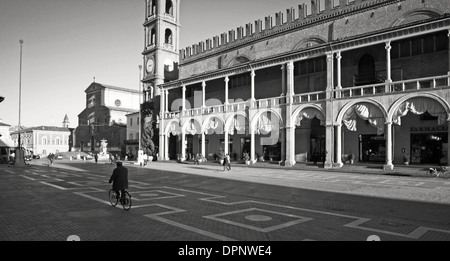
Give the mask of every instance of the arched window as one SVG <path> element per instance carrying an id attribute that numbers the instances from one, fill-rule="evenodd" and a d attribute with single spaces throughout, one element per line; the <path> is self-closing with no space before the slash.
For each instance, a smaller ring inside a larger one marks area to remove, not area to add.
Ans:
<path id="1" fill-rule="evenodd" d="M 155 44 L 156 34 L 155 30 L 153 27 L 151 30 L 151 34 L 150 45 L 154 45 Z"/>
<path id="2" fill-rule="evenodd" d="M 166 4 L 165 13 L 173 16 L 173 5 L 171 0 L 166 0 Z"/>
<path id="3" fill-rule="evenodd" d="M 152 15 L 156 13 L 156 1 L 152 1 L 151 6 L 151 15 Z"/>
<path id="4" fill-rule="evenodd" d="M 146 5 L 146 10 L 147 16 L 151 16 L 152 15 L 151 10 L 152 0 L 147 0 Z"/>
<path id="5" fill-rule="evenodd" d="M 43 137 L 41 142 L 43 146 L 44 145 L 47 145 L 47 138 L 45 137 Z"/>
<path id="6" fill-rule="evenodd" d="M 360 59 L 358 65 L 358 76 L 356 80 L 356 85 L 361 85 L 370 84 L 375 82 L 375 62 L 373 56 L 369 54 L 364 54 Z"/>
<path id="7" fill-rule="evenodd" d="M 166 29 L 165 32 L 165 44 L 172 44 L 172 31 L 170 29 Z"/>

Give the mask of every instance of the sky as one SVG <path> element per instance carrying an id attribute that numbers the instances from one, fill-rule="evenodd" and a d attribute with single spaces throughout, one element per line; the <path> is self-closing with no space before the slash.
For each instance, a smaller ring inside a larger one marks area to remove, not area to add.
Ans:
<path id="1" fill-rule="evenodd" d="M 0 95 L 6 98 L 0 105 L 0 121 L 13 126 L 19 125 L 19 114 L 21 126 L 31 127 L 38 126 L 61 126 L 66 113 L 70 122 L 69 127 L 75 128 L 78 124 L 78 116 L 85 108 L 85 90 L 94 80 L 99 83 L 132 89 L 139 90 L 139 66 L 143 63 L 144 35 L 145 0 L 0 0 Z M 257 20 L 276 13 L 301 4 L 307 0 L 182 0 L 180 14 L 181 31 L 180 36 L 180 48 L 184 48 Z M 24 40 L 21 48 L 19 40 Z"/>

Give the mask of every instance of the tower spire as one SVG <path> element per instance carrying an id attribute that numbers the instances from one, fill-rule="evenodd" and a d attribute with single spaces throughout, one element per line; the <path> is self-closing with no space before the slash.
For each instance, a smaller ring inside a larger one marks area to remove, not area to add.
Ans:
<path id="1" fill-rule="evenodd" d="M 66 114 L 63 121 L 63 126 L 62 124 L 63 128 L 68 128 L 69 127 L 69 123 L 70 123 L 68 118 L 67 114 Z"/>

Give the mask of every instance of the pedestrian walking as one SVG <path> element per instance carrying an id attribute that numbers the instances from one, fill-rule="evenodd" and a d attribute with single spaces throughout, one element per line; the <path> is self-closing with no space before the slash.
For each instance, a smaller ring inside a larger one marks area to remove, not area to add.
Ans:
<path id="1" fill-rule="evenodd" d="M 53 164 L 54 158 L 54 154 L 52 153 L 50 153 L 47 157 L 49 164 L 49 166 Z"/>
<path id="2" fill-rule="evenodd" d="M 94 156 L 95 160 L 95 163 L 99 162 L 98 161 L 98 155 L 96 152 Z"/>
<path id="3" fill-rule="evenodd" d="M 194 158 L 194 166 L 195 164 L 199 165 L 200 157 L 201 156 L 197 153 Z"/>
<path id="4" fill-rule="evenodd" d="M 230 155 L 228 154 L 226 154 L 224 158 L 223 165 L 223 170 L 224 172 L 227 168 L 228 170 L 228 172 L 231 168 L 230 161 Z"/>

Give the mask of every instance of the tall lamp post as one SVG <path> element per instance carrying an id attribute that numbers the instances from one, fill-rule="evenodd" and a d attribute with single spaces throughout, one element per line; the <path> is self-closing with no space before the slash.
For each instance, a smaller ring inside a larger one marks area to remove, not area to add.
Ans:
<path id="1" fill-rule="evenodd" d="M 21 88 L 22 68 L 22 52 L 23 40 L 19 40 L 20 46 L 20 63 L 19 84 L 19 112 L 18 133 L 18 147 L 16 148 L 14 164 L 16 166 L 20 166 L 25 165 L 24 152 L 21 148 L 21 120 Z"/>
<path id="2" fill-rule="evenodd" d="M 139 70 L 139 112 L 138 129 L 139 127 L 138 138 L 139 147 L 138 152 L 138 164 L 142 166 L 143 164 L 143 151 L 141 147 L 141 131 L 142 127 L 141 110 L 141 87 L 141 75 L 142 65 L 140 65 L 138 66 Z"/>

